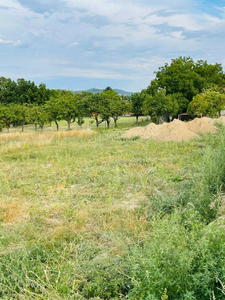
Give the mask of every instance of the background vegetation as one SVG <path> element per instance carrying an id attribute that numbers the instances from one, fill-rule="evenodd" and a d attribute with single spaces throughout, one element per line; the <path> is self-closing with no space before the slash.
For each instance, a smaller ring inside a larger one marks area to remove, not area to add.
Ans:
<path id="1" fill-rule="evenodd" d="M 221 64 L 211 65 L 202 60 L 195 62 L 189 57 L 181 57 L 172 60 L 170 65 L 166 64 L 155 73 L 156 77 L 147 88 L 130 96 L 124 96 L 120 95 L 115 91 L 108 87 L 100 93 L 94 93 L 86 91 L 78 92 L 63 90 L 50 90 L 46 88 L 45 84 L 41 84 L 37 87 L 34 82 L 27 81 L 23 79 L 19 79 L 15 82 L 10 79 L 0 77 L 0 129 L 5 128 L 9 129 L 12 125 L 21 125 L 23 132 L 25 124 L 34 124 L 37 131 L 38 126 L 42 129 L 45 124 L 55 123 L 57 130 L 59 130 L 58 121 L 65 120 L 70 131 L 71 123 L 77 122 L 82 127 L 84 117 L 93 117 L 97 127 L 104 121 L 109 129 L 111 120 L 113 120 L 115 128 L 120 115 L 131 114 L 135 116 L 137 122 L 140 115 L 145 115 L 150 116 L 153 122 L 158 123 L 161 116 L 170 121 L 179 114 L 188 112 L 191 117 L 206 115 L 214 117 L 218 117 L 225 106 L 225 76 Z"/>

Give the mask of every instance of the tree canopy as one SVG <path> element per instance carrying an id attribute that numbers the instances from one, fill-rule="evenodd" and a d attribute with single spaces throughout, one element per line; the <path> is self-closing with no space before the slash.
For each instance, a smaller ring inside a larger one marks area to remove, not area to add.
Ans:
<path id="1" fill-rule="evenodd" d="M 217 63 L 213 65 L 207 63 L 207 61 L 200 60 L 196 62 L 190 57 L 180 57 L 172 60 L 170 65 L 166 63 L 164 66 L 160 67 L 158 71 L 155 72 L 156 78 L 152 80 L 150 84 L 146 90 L 148 94 L 154 96 L 160 88 L 162 89 L 166 89 L 166 95 L 180 94 L 182 100 L 180 104 L 178 100 L 179 108 L 180 112 L 185 112 L 190 101 L 191 102 L 194 96 L 202 92 L 203 88 L 208 88 L 216 84 L 220 86 L 225 86 L 225 76 L 223 72 L 222 65 Z"/>
<path id="2" fill-rule="evenodd" d="M 22 104 L 26 103 L 42 105 L 47 101 L 48 101 L 51 94 L 50 90 L 46 88 L 46 85 L 42 83 L 38 86 L 35 85 L 35 83 L 30 81 L 31 80 L 26 81 L 26 80 L 22 78 L 17 80 L 16 82 L 8 78 L 1 77 L 0 80 L 0 103 L 1 103 L 5 105 L 12 103 Z"/>
<path id="3" fill-rule="evenodd" d="M 169 116 L 173 116 L 177 114 L 179 107 L 176 98 L 171 95 L 166 95 L 166 91 L 164 89 L 160 89 L 154 96 L 150 95 L 147 94 L 143 103 L 143 113 L 150 116 L 152 121 L 158 123 L 160 115 L 161 116 L 168 118 Z"/>
<path id="4" fill-rule="evenodd" d="M 187 111 L 190 116 L 195 117 L 199 117 L 203 115 L 212 116 L 210 117 L 220 116 L 220 114 L 221 110 L 225 109 L 225 94 L 218 91 L 216 91 L 212 89 L 207 89 L 209 90 L 205 90 L 201 93 L 196 95 L 190 103 Z"/>
<path id="5" fill-rule="evenodd" d="M 144 101 L 146 97 L 146 93 L 144 92 L 139 92 L 141 93 L 136 93 L 132 94 L 130 99 L 131 107 L 131 111 L 136 117 L 136 121 L 138 121 L 139 115 L 142 114 L 143 104 Z"/>

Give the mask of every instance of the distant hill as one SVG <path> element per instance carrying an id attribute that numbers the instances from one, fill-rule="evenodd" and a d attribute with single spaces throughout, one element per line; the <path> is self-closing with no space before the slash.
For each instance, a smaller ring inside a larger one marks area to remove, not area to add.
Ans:
<path id="1" fill-rule="evenodd" d="M 119 89 L 112 89 L 115 91 L 120 95 L 127 96 L 129 96 L 133 94 L 133 92 L 129 92 Z M 93 93 L 98 93 L 103 91 L 105 89 L 101 88 L 95 87 L 97 88 L 93 88 L 86 90 Z"/>

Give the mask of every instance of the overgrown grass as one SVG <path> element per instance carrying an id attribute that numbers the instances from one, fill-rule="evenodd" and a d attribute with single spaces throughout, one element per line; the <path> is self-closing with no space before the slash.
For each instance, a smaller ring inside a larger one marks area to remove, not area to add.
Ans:
<path id="1" fill-rule="evenodd" d="M 207 134 L 199 140 L 188 142 L 165 142 L 137 139 L 121 139 L 121 133 L 129 126 L 125 124 L 122 128 L 107 130 L 101 129 L 93 134 L 91 130 L 68 131 L 56 133 L 15 133 L 14 138 L 4 139 L 5 133 L 0 135 L 1 192 L 0 199 L 0 220 L 1 224 L 0 255 L 0 299 L 161 299 L 177 300 L 184 299 L 223 299 L 222 284 L 225 280 L 224 262 L 225 252 L 224 224 L 220 207 L 224 187 L 225 161 L 225 133 L 223 128 L 217 135 Z M 222 218 L 217 220 L 218 213 Z"/>

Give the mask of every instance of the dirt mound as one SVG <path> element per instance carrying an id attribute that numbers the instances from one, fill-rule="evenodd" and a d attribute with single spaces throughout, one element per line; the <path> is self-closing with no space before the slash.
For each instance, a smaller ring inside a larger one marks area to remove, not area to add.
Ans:
<path id="1" fill-rule="evenodd" d="M 193 120 L 185 124 L 187 124 L 188 131 L 189 130 L 195 133 L 206 133 L 211 132 L 215 133 L 217 129 L 216 128 L 214 125 L 215 120 L 207 117 L 202 117 L 204 118 L 196 118 Z"/>
<path id="2" fill-rule="evenodd" d="M 204 134 L 210 132 L 215 133 L 217 129 L 214 124 L 217 122 L 225 125 L 225 117 L 221 117 L 217 119 L 213 119 L 206 117 L 201 118 L 196 118 L 191 121 L 186 123 L 179 120 L 175 119 L 170 123 L 165 123 L 158 125 L 151 123 L 144 127 L 139 127 L 133 128 L 124 133 L 123 138 L 131 138 L 137 136 L 146 139 L 155 139 L 163 141 L 188 141 L 192 138 L 196 138 L 199 137 L 198 133 Z"/>

